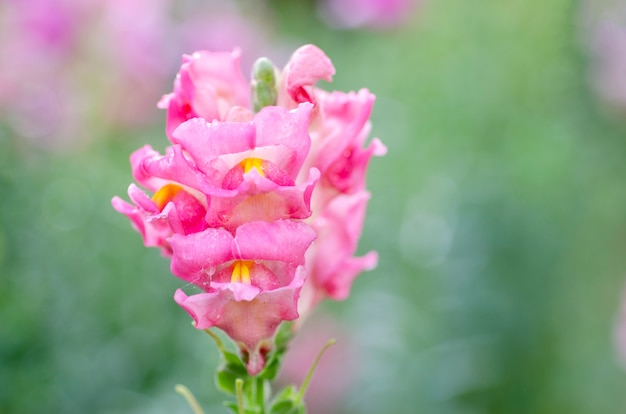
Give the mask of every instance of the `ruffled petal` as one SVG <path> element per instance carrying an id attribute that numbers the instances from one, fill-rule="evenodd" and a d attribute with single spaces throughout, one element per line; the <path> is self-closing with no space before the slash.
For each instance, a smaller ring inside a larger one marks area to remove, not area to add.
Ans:
<path id="1" fill-rule="evenodd" d="M 310 102 L 315 103 L 314 92 L 313 88 L 316 82 L 320 80 L 332 81 L 332 77 L 335 73 L 335 69 L 330 60 L 322 50 L 315 46 L 310 44 L 301 47 L 294 52 L 283 71 L 279 92 L 278 105 L 290 108 L 302 102 Z"/>

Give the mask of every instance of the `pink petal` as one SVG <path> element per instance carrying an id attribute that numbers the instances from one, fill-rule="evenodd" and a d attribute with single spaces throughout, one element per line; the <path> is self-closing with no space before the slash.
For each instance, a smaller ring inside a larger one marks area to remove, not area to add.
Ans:
<path id="1" fill-rule="evenodd" d="M 235 50 L 229 53 L 201 51 L 188 55 L 183 56 L 183 63 L 175 81 L 173 94 L 165 95 L 158 104 L 159 108 L 167 107 L 168 114 L 167 125 L 167 135 L 171 138 L 176 128 L 185 121 L 197 117 L 202 117 L 208 121 L 223 120 L 231 107 L 236 106 L 248 107 L 250 103 L 250 95 L 249 86 L 241 71 L 240 64 L 240 50 Z"/>
<path id="2" fill-rule="evenodd" d="M 297 305 L 300 290 L 304 282 L 305 274 L 303 267 L 299 267 L 289 285 L 270 291 L 266 291 L 259 294 L 251 300 L 236 300 L 233 289 L 220 284 L 220 289 L 210 293 L 204 293 L 188 296 L 180 289 L 176 291 L 174 298 L 177 303 L 187 311 L 194 320 L 197 329 L 205 329 L 215 326 L 221 329 L 232 339 L 244 348 L 249 357 L 248 368 L 249 375 L 256 375 L 263 367 L 265 362 L 260 348 L 264 342 L 271 342 L 278 326 L 281 322 L 298 318 Z"/>
<path id="3" fill-rule="evenodd" d="M 349 293 L 353 279 L 362 271 L 372 269 L 377 263 L 377 253 L 371 252 L 362 258 L 352 257 L 356 249 L 361 232 L 367 204 L 370 194 L 364 191 L 351 195 L 338 195 L 312 224 L 318 234 L 318 239 L 314 246 L 307 253 L 306 265 L 310 275 L 310 281 L 321 294 L 336 299 L 344 299 Z"/>
<path id="4" fill-rule="evenodd" d="M 278 220 L 270 223 L 261 221 L 242 224 L 237 229 L 235 238 L 236 242 L 235 250 L 232 254 L 242 259 L 251 259 L 274 260 L 296 265 L 304 263 L 304 254 L 316 237 L 315 231 L 308 224 L 289 220 Z"/>
<path id="5" fill-rule="evenodd" d="M 210 275 L 215 271 L 217 266 L 223 263 L 233 259 L 231 244 L 232 245 L 233 237 L 229 232 L 223 229 L 207 229 L 201 232 L 185 235 L 175 234 L 168 240 L 172 248 L 173 254 L 170 268 L 173 274 L 184 280 L 203 286 L 210 280 Z"/>
<path id="6" fill-rule="evenodd" d="M 190 155 L 193 159 L 197 168 L 209 177 L 221 181 L 221 176 L 226 172 L 221 170 L 232 167 L 225 165 L 219 168 L 219 157 L 223 155 L 245 152 L 255 148 L 255 129 L 252 123 L 225 123 L 219 122 L 209 123 L 202 119 L 196 118 L 182 124 L 173 134 L 172 141 L 181 145 Z"/>
<path id="7" fill-rule="evenodd" d="M 306 181 L 297 186 L 281 186 L 260 175 L 254 170 L 247 174 L 237 190 L 238 194 L 232 197 L 211 196 L 206 218 L 206 222 L 213 227 L 224 227 L 232 231 L 243 223 L 253 221 L 273 221 L 281 219 L 307 219 L 311 214 L 310 202 L 313 191 L 319 179 L 319 170 L 312 168 Z"/>
<path id="8" fill-rule="evenodd" d="M 270 157 L 266 159 L 274 162 L 295 178 L 300 170 L 310 148 L 310 139 L 308 131 L 311 111 L 313 106 L 309 103 L 303 103 L 293 110 L 288 110 L 278 107 L 265 107 L 255 116 L 256 136 L 256 147 L 262 147 L 271 146 L 284 147 L 289 149 L 294 152 L 287 157 L 278 158 Z"/>
<path id="9" fill-rule="evenodd" d="M 335 73 L 335 69 L 330 60 L 321 49 L 313 45 L 305 45 L 296 50 L 287 64 L 284 68 L 279 92 L 278 105 L 290 108 L 299 103 L 304 102 L 311 102 L 315 103 L 313 88 L 316 82 L 322 79 L 330 82 Z"/>

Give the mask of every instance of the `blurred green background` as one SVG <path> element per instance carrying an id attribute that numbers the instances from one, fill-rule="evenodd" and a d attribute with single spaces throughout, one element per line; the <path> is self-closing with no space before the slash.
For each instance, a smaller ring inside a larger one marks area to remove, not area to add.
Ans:
<path id="1" fill-rule="evenodd" d="M 585 5 L 572 1 L 431 0 L 412 10 L 409 20 L 392 28 L 348 30 L 330 27 L 318 16 L 314 1 L 272 0 L 257 19 L 270 19 L 271 39 L 289 52 L 304 43 L 315 43 L 329 55 L 338 71 L 333 82 L 319 87 L 348 91 L 366 87 L 376 94 L 372 136 L 380 137 L 390 150 L 386 157 L 373 159 L 367 180 L 372 196 L 360 251 L 379 250 L 379 268 L 359 277 L 347 302 L 325 303 L 319 311 L 329 315 L 349 333 L 353 363 L 348 373 L 349 384 L 332 413 L 552 414 L 613 414 L 626 412 L 626 376 L 613 340 L 626 274 L 626 113 L 605 105 L 590 85 L 592 64 Z M 55 150 L 24 140 L 4 115 L 0 128 L 0 413 L 191 413 L 173 385 L 183 382 L 196 394 L 208 413 L 225 412 L 212 380 L 217 354 L 209 337 L 191 328 L 188 315 L 175 304 L 171 295 L 184 284 L 169 274 L 167 261 L 154 249 L 145 249 L 126 219 L 111 208 L 110 198 L 124 193 L 131 180 L 128 154 L 146 143 L 163 150 L 165 113 L 154 108 L 155 121 L 137 129 L 92 122 L 81 133 L 88 143 Z M 164 63 L 170 70 L 159 93 L 169 93 L 178 61 Z"/>

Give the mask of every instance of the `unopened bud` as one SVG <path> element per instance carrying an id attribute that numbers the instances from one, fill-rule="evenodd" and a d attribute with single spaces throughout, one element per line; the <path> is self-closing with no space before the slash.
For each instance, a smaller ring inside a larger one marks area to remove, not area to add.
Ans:
<path id="1" fill-rule="evenodd" d="M 277 91 L 275 68 L 273 64 L 269 59 L 263 57 L 260 58 L 254 63 L 252 71 L 252 93 L 253 107 L 255 112 L 260 111 L 263 107 L 276 105 Z"/>

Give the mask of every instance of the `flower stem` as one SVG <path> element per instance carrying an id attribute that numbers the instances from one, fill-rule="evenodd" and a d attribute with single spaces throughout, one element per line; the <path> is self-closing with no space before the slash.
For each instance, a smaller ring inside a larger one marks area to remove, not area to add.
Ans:
<path id="1" fill-rule="evenodd" d="M 177 384 L 175 387 L 175 391 L 184 397 L 194 412 L 196 414 L 205 414 L 197 401 L 189 389 L 183 385 Z"/>
<path id="2" fill-rule="evenodd" d="M 204 333 L 205 332 L 210 336 L 211 336 L 214 341 L 215 341 L 216 345 L 223 355 L 226 350 L 223 343 L 219 337 L 209 329 L 204 329 Z"/>
<path id="3" fill-rule="evenodd" d="M 241 378 L 237 378 L 235 382 L 236 390 L 236 394 L 238 410 L 238 414 L 245 414 L 244 406 L 243 387 L 243 381 Z"/>
<path id="4" fill-rule="evenodd" d="M 314 372 L 322 356 L 328 348 L 336 343 L 336 339 L 330 339 L 324 346 L 321 350 L 316 357 L 305 378 L 300 388 L 296 397 L 296 402 L 301 402 L 304 397 L 309 384 L 312 378 Z"/>

